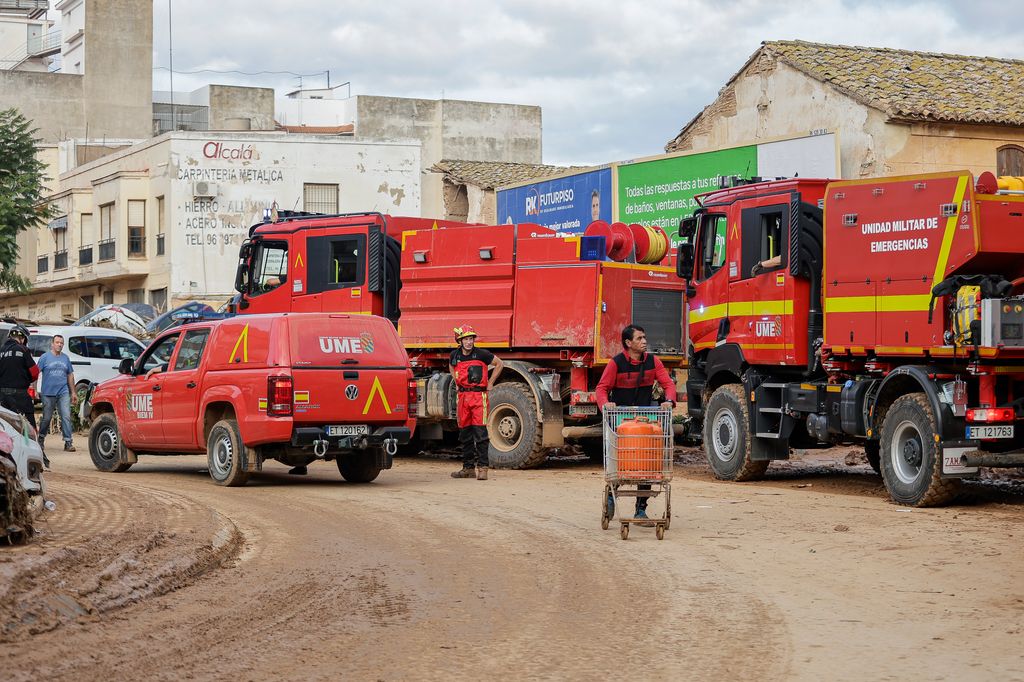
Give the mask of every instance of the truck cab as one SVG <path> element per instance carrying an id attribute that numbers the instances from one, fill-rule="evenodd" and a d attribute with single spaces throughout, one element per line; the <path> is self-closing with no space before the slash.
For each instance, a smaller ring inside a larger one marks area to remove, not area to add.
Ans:
<path id="1" fill-rule="evenodd" d="M 122 361 L 121 375 L 100 385 L 91 395 L 89 449 L 94 465 L 102 471 L 127 471 L 141 454 L 187 454 L 207 452 L 210 475 L 220 485 L 241 485 L 270 458 L 295 467 L 318 459 L 335 460 L 344 479 L 367 483 L 388 467 L 399 444 L 407 442 L 414 427 L 416 395 L 408 358 L 391 323 L 377 316 L 311 313 L 287 313 L 279 315 L 234 316 L 216 320 L 200 320 L 168 330 L 156 338 L 138 359 Z"/>

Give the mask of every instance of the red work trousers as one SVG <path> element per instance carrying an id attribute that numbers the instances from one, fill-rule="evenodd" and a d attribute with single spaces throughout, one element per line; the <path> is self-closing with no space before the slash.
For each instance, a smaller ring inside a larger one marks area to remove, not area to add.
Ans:
<path id="1" fill-rule="evenodd" d="M 488 402 L 486 392 L 460 392 L 458 396 L 457 411 L 458 425 L 460 429 L 460 440 L 462 445 L 463 465 L 466 469 L 477 466 L 487 467 L 489 463 L 488 451 L 489 441 L 486 425 Z"/>

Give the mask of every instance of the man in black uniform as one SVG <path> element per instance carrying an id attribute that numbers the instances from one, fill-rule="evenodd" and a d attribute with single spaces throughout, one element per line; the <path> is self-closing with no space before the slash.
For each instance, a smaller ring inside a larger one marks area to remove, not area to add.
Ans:
<path id="1" fill-rule="evenodd" d="M 29 334 L 25 327 L 19 324 L 11 329 L 7 340 L 0 349 L 0 406 L 24 415 L 35 430 L 36 426 L 33 401 L 28 392 L 29 387 L 39 375 L 39 371 L 27 346 Z M 48 468 L 49 463 L 44 454 L 44 462 Z"/>

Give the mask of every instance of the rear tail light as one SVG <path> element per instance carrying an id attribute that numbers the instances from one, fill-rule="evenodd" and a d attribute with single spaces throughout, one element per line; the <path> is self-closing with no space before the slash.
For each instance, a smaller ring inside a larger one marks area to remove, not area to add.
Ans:
<path id="1" fill-rule="evenodd" d="M 293 412 L 293 379 L 289 376 L 272 376 L 268 378 L 268 395 L 267 416 L 290 416 Z"/>
<path id="2" fill-rule="evenodd" d="M 407 400 L 410 414 L 414 411 L 413 408 L 418 404 L 418 385 L 416 379 L 408 379 L 408 389 Z"/>
<path id="3" fill-rule="evenodd" d="M 970 422 L 1011 422 L 1015 420 L 1015 410 L 1012 408 L 969 408 L 966 412 L 966 419 Z"/>

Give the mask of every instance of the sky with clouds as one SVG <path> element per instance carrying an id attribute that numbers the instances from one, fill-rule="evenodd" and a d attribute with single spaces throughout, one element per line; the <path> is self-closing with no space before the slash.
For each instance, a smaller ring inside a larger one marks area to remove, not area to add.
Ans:
<path id="1" fill-rule="evenodd" d="M 176 91 L 188 91 L 209 83 L 239 84 L 277 88 L 279 95 L 297 88 L 301 80 L 288 74 L 247 76 L 228 73 L 183 73 L 203 69 L 230 71 L 284 71 L 301 74 L 304 87 L 325 86 L 327 70 L 333 85 L 350 81 L 351 94 L 460 99 L 541 105 L 545 164 L 597 164 L 660 153 L 683 125 L 716 97 L 718 91 L 764 40 L 796 40 L 1024 59 L 1024 42 L 1006 0 L 934 0 L 930 1 L 818 0 L 811 2 L 784 0 L 433 0 L 320 1 L 238 0 L 154 0 L 154 90 L 168 90 L 168 15 L 170 6 Z"/>

